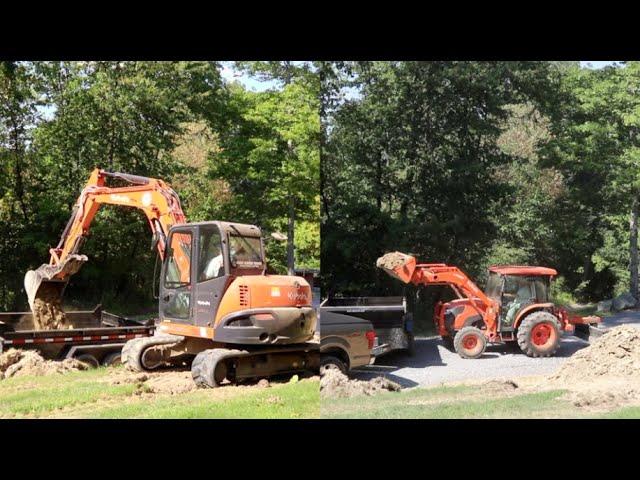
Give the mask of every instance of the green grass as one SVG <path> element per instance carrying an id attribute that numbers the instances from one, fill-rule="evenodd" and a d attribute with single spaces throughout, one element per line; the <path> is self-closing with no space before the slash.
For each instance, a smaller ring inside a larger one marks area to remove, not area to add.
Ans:
<path id="1" fill-rule="evenodd" d="M 611 419 L 640 419 L 640 406 L 631 406 L 615 410 L 606 414 L 602 416 L 602 418 Z"/>
<path id="2" fill-rule="evenodd" d="M 92 418 L 316 418 L 319 414 L 319 382 L 307 380 L 294 383 L 272 383 L 272 387 L 266 389 L 225 387 L 214 390 L 199 390 L 173 395 L 141 395 L 146 389 L 134 384 L 111 385 L 105 378 L 111 373 L 109 369 L 101 368 L 94 370 L 41 377 L 18 377 L 0 381 L 0 417 L 9 418 L 59 417 Z"/>
<path id="3" fill-rule="evenodd" d="M 254 389 L 249 393 L 232 397 L 224 401 L 211 401 L 211 392 L 206 390 L 156 399 L 150 402 L 139 402 L 115 406 L 94 412 L 95 418 L 205 418 L 240 419 L 317 418 L 319 414 L 319 383 L 309 381 L 292 384 L 285 384 L 266 389 Z"/>
<path id="4" fill-rule="evenodd" d="M 565 391 L 557 390 L 509 396 L 493 397 L 479 396 L 476 386 L 457 386 L 455 387 L 417 388 L 398 393 L 386 393 L 371 397 L 360 397 L 348 399 L 331 399 L 322 401 L 321 414 L 323 418 L 384 418 L 388 419 L 409 418 L 454 419 L 477 418 L 570 418 L 580 415 L 569 403 L 558 399 Z"/>

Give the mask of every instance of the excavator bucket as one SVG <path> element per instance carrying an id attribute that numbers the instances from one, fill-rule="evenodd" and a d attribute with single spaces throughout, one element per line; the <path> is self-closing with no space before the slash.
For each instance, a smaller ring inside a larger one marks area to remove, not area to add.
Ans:
<path id="1" fill-rule="evenodd" d="M 376 264 L 377 267 L 382 269 L 389 275 L 405 283 L 409 283 L 410 282 L 416 267 L 416 261 L 415 257 L 401 253 L 396 251 L 388 253 L 377 259 Z"/>
<path id="2" fill-rule="evenodd" d="M 29 305 L 33 314 L 33 323 L 36 330 L 57 329 L 65 327 L 65 316 L 62 306 L 62 296 L 69 277 L 77 272 L 88 259 L 86 255 L 77 255 L 73 254 L 57 265 L 44 264 L 35 270 L 30 270 L 25 274 L 24 284 L 28 299 Z"/>

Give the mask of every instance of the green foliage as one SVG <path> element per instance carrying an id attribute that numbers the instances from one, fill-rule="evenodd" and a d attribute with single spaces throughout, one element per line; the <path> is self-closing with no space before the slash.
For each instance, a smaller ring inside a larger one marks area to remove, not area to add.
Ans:
<path id="1" fill-rule="evenodd" d="M 304 75 L 283 89 L 258 94 L 246 91 L 239 84 L 225 85 L 216 62 L 124 62 L 7 62 L 0 64 L 0 221 L 7 226 L 0 240 L 0 309 L 23 309 L 27 306 L 22 284 L 24 272 L 47 261 L 49 248 L 56 245 L 78 195 L 94 167 L 165 179 L 179 192 L 187 218 L 193 221 L 218 219 L 256 223 L 268 233 L 287 224 L 284 197 L 294 196 L 302 240 L 299 263 L 317 265 L 319 239 L 305 222 L 317 222 L 319 206 L 317 179 L 319 175 L 317 87 Z M 156 309 L 152 288 L 155 254 L 151 249 L 147 220 L 139 211 L 109 206 L 98 211 L 83 251 L 91 260 L 72 278 L 65 295 L 68 302 L 79 308 L 101 302 L 108 308 L 130 314 Z M 282 270 L 285 256 L 275 248 L 274 270 Z"/>
<path id="2" fill-rule="evenodd" d="M 324 112 L 322 158 L 323 177 L 322 241 L 324 294 L 407 294 L 413 297 L 415 292 L 381 273 L 374 265 L 375 259 L 386 251 L 399 250 L 415 254 L 422 260 L 456 264 L 482 285 L 490 264 L 537 264 L 555 267 L 563 277 L 555 292 L 562 303 L 604 299 L 629 288 L 629 216 L 632 200 L 639 195 L 640 127 L 640 62 L 628 62 L 623 68 L 582 69 L 574 62 L 375 62 L 320 64 L 318 68 L 327 85 L 322 98 Z M 414 308 L 424 312 L 445 293 L 439 291 L 422 294 Z M 358 94 L 345 97 L 344 92 L 355 88 Z"/>
<path id="3" fill-rule="evenodd" d="M 232 90 L 233 107 L 237 114 L 233 128 L 221 135 L 220 150 L 210 156 L 210 177 L 224 180 L 229 186 L 232 193 L 230 200 L 221 208 L 226 217 L 237 221 L 260 224 L 267 233 L 287 231 L 287 224 L 293 202 L 293 215 L 297 221 L 317 223 L 319 216 L 319 139 L 318 84 L 294 79 L 279 91 L 250 92 L 235 86 Z M 297 254 L 299 265 L 319 265 L 318 230 L 315 239 L 309 238 L 309 227 L 297 227 L 296 231 L 307 237 Z M 286 271 L 286 251 L 280 246 L 270 241 L 269 257 L 271 269 L 278 272 Z M 314 241 L 317 248 L 311 247 Z"/>
<path id="4" fill-rule="evenodd" d="M 513 190 L 504 176 L 496 173 L 513 161 L 517 153 L 501 150 L 499 142 L 504 123 L 512 116 L 510 106 L 520 101 L 545 103 L 552 75 L 547 64 L 532 62 L 363 62 L 349 67 L 357 80 L 344 80 L 345 85 L 359 88 L 360 96 L 343 102 L 333 111 L 330 124 L 325 125 L 326 142 L 323 146 L 323 215 L 322 219 L 323 283 L 327 293 L 399 293 L 400 285 L 375 269 L 375 259 L 386 251 L 399 250 L 414 253 L 423 260 L 440 261 L 460 265 L 472 276 L 479 276 L 486 266 L 485 257 L 500 230 L 511 224 L 517 227 L 528 222 L 524 211 L 516 211 L 512 220 L 495 224 L 495 212 Z"/>

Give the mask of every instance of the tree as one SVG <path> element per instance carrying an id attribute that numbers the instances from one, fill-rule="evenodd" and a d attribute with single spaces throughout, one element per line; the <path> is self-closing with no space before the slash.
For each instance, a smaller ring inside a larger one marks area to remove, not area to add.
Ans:
<path id="1" fill-rule="evenodd" d="M 631 62 L 622 68 L 609 67 L 599 70 L 571 70 L 565 78 L 564 87 L 573 101 L 568 102 L 563 117 L 554 124 L 554 140 L 549 156 L 550 161 L 566 172 L 568 183 L 580 208 L 591 212 L 593 231 L 599 234 L 599 246 L 593 254 L 593 261 L 599 272 L 609 268 L 615 273 L 619 287 L 624 282 L 634 297 L 638 298 L 638 242 L 637 235 L 638 213 L 638 196 L 640 192 L 640 140 L 638 136 L 640 124 L 640 101 L 638 97 L 640 66 L 637 62 Z M 627 219 L 627 274 L 623 274 L 617 265 L 622 260 L 615 250 L 621 248 L 619 231 L 625 215 Z"/>
<path id="2" fill-rule="evenodd" d="M 233 86 L 233 107 L 237 113 L 235 126 L 220 137 L 221 151 L 211 157 L 211 174 L 213 178 L 224 179 L 233 193 L 233 198 L 226 208 L 228 214 L 241 221 L 261 224 L 273 233 L 287 228 L 287 251 L 285 264 L 289 273 L 293 273 L 295 261 L 294 244 L 300 222 L 319 222 L 319 147 L 318 82 L 311 82 L 294 79 L 280 90 L 274 89 L 258 93 L 245 90 L 238 85 Z M 283 266 L 278 247 L 272 243 L 271 267 L 278 270 Z M 299 263 L 317 265 L 317 253 L 309 257 L 297 255 Z M 307 233 L 311 231 L 309 224 L 302 224 L 302 229 Z"/>
<path id="3" fill-rule="evenodd" d="M 283 83 L 284 91 L 291 90 L 290 86 L 295 85 L 304 92 L 309 100 L 316 96 L 316 101 L 311 100 L 315 113 L 310 113 L 311 118 L 317 118 L 319 123 L 318 101 L 320 94 L 320 85 L 317 75 L 312 71 L 312 67 L 309 63 L 288 61 L 254 61 L 250 62 L 235 62 L 238 68 L 262 80 L 278 81 Z M 293 192 L 297 188 L 293 185 L 289 186 L 288 205 L 287 244 L 287 270 L 290 275 L 294 273 L 296 257 L 295 253 L 296 215 L 298 208 L 296 204 L 299 200 Z M 296 149 L 302 144 L 294 144 L 294 135 L 285 135 L 287 139 L 286 150 L 284 154 L 287 158 L 287 162 L 295 163 L 297 155 Z M 319 137 L 319 125 L 317 129 L 313 126 L 311 130 L 311 137 L 295 139 L 303 142 L 310 141 L 314 147 L 318 147 Z M 317 157 L 313 162 L 319 163 L 319 157 Z"/>
<path id="4" fill-rule="evenodd" d="M 496 236 L 493 205 L 508 193 L 509 189 L 493 172 L 513 158 L 501 150 L 497 142 L 504 122 L 510 115 L 506 106 L 526 100 L 543 106 L 552 101 L 549 94 L 552 75 L 549 64 L 540 62 L 363 62 L 350 65 L 345 84 L 357 89 L 359 95 L 343 100 L 333 113 L 333 120 L 326 128 L 327 141 L 322 153 L 324 211 L 323 216 L 323 286 L 347 293 L 389 293 L 400 288 L 375 269 L 375 258 L 389 250 L 406 250 L 424 259 L 464 265 L 470 274 L 477 275 Z"/>

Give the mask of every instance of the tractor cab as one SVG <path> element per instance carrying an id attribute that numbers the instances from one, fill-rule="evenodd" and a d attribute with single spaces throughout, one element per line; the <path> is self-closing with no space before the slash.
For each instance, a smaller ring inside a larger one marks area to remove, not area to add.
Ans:
<path id="1" fill-rule="evenodd" d="M 550 303 L 550 281 L 557 274 L 556 270 L 544 267 L 526 266 L 491 266 L 489 272 L 485 294 L 497 302 L 500 308 L 498 330 L 503 331 L 513 330 L 517 321 L 526 308 L 531 306 Z"/>

